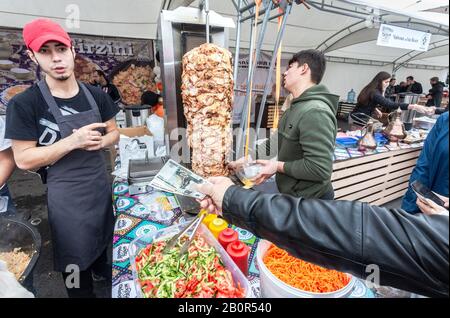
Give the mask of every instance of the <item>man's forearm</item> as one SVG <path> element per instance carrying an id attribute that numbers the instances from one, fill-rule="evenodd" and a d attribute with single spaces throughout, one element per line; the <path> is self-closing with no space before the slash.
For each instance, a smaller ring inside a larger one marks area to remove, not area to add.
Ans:
<path id="1" fill-rule="evenodd" d="M 11 149 L 8 149 L 4 151 L 0 151 L 0 187 L 2 187 L 7 181 L 13 172 L 15 168 L 16 167 Z"/>
<path id="2" fill-rule="evenodd" d="M 324 158 L 320 156 L 316 156 L 315 158 L 305 158 L 293 161 L 287 162 L 283 165 L 284 173 L 288 175 L 293 178 L 300 180 L 305 180 L 317 182 L 325 181 L 330 179 L 333 171 L 332 166 L 332 161 L 327 158 Z"/>
<path id="3" fill-rule="evenodd" d="M 103 136 L 103 148 L 105 148 L 109 147 L 118 143 L 120 136 L 119 130 L 115 129 L 105 134 L 107 135 Z"/>
<path id="4" fill-rule="evenodd" d="M 257 236 L 268 240 L 299 258 L 329 268 L 351 273 L 363 279 L 367 274 L 367 265 L 376 264 L 379 268 L 380 285 L 386 285 L 430 296 L 448 297 L 448 216 L 412 216 L 404 211 L 373 206 L 360 202 L 342 201 L 308 200 L 280 194 L 264 194 L 232 186 L 227 190 L 223 199 L 223 215 L 225 219 L 236 226 L 247 229 Z"/>
<path id="5" fill-rule="evenodd" d="M 20 153 L 14 152 L 15 156 L 16 163 L 19 168 L 23 170 L 36 170 L 42 167 L 48 166 L 53 164 L 75 149 L 70 141 L 67 137 L 49 146 L 39 147 L 31 147 L 27 149 L 20 151 Z M 13 141 L 13 150 L 15 147 L 14 145 L 15 141 Z"/>

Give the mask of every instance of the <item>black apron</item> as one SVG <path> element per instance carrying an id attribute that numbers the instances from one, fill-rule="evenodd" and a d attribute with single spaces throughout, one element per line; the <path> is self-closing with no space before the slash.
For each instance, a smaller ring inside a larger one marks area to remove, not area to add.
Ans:
<path id="1" fill-rule="evenodd" d="M 78 149 L 69 153 L 47 169 L 48 205 L 49 218 L 54 254 L 55 271 L 64 272 L 68 264 L 77 264 L 81 271 L 86 270 L 102 253 L 112 239 L 114 224 L 111 187 L 108 178 L 104 155 L 101 151 L 87 151 Z M 82 82 L 78 83 L 90 104 L 91 110 L 67 116 L 63 116 L 45 81 L 42 80 L 37 84 L 46 102 L 60 129 L 61 138 L 65 138 L 71 135 L 73 130 L 94 123 L 101 123 L 102 119 L 96 102 L 90 92 Z"/>

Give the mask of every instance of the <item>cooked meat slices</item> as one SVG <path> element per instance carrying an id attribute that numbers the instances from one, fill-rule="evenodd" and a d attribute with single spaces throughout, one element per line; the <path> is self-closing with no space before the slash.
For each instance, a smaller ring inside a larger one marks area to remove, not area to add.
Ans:
<path id="1" fill-rule="evenodd" d="M 230 154 L 232 141 L 232 133 L 231 126 L 233 95 L 233 78 L 230 52 L 213 44 L 204 44 L 187 53 L 183 58 L 182 93 L 184 112 L 188 125 L 187 129 L 188 143 L 192 150 L 192 167 L 195 172 L 205 177 L 211 176 L 228 175 L 226 160 Z"/>

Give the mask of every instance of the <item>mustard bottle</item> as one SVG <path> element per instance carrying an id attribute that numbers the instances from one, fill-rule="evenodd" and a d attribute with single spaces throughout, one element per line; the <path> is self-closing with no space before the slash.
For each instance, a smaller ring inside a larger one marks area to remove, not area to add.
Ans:
<path id="1" fill-rule="evenodd" d="M 215 214 L 209 214 L 207 215 L 206 215 L 202 222 L 203 222 L 203 225 L 204 223 L 206 227 L 209 227 L 209 225 L 213 220 L 217 218 L 217 215 Z"/>
<path id="2" fill-rule="evenodd" d="M 215 218 L 215 219 L 211 221 L 208 227 L 209 229 L 216 239 L 217 239 L 219 235 L 222 231 L 228 227 L 228 223 L 226 221 L 221 218 Z"/>

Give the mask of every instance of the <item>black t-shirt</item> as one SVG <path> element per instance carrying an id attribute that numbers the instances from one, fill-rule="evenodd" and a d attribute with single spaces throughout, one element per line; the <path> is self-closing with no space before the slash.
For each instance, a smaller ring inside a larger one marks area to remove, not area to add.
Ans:
<path id="1" fill-rule="evenodd" d="M 53 144 L 61 139 L 59 128 L 54 117 L 51 113 L 48 106 L 38 88 L 37 84 L 34 85 L 22 93 L 17 95 L 8 103 L 7 112 L 5 137 L 9 139 L 27 141 L 37 141 L 38 146 L 48 146 Z M 115 117 L 119 110 L 108 95 L 98 88 L 87 84 L 85 84 L 93 96 L 98 106 L 102 121 L 105 122 Z M 64 116 L 91 110 L 86 96 L 80 86 L 79 93 L 73 97 L 68 99 L 54 98 L 61 111 Z"/>

